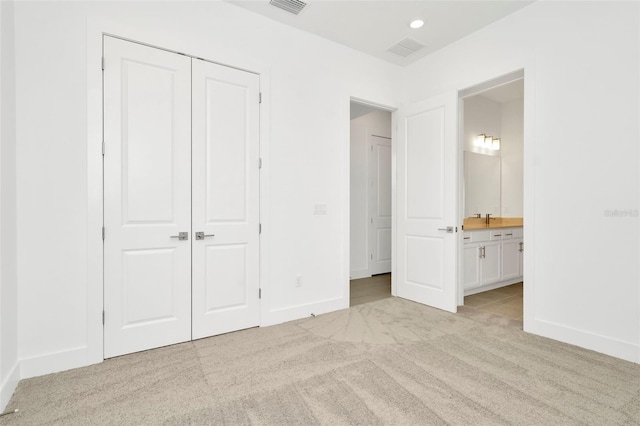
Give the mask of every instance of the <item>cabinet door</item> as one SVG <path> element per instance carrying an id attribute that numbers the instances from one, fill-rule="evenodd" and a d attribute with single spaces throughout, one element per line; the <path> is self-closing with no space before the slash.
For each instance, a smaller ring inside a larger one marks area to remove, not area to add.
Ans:
<path id="1" fill-rule="evenodd" d="M 519 239 L 518 241 L 519 261 L 519 276 L 523 277 L 523 258 L 524 244 L 523 239 Z"/>
<path id="2" fill-rule="evenodd" d="M 510 240 L 503 240 L 502 272 L 502 279 L 505 280 L 511 279 L 520 276 L 520 259 L 521 255 L 519 250 L 520 246 L 520 239 L 512 239 Z"/>
<path id="3" fill-rule="evenodd" d="M 501 244 L 500 240 L 495 242 L 488 242 L 482 243 L 484 250 L 484 256 L 481 262 L 481 285 L 489 284 L 501 281 Z"/>
<path id="4" fill-rule="evenodd" d="M 480 244 L 465 244 L 463 257 L 464 259 L 464 272 L 463 281 L 465 290 L 471 289 L 480 286 L 480 257 L 479 253 L 480 249 Z"/>

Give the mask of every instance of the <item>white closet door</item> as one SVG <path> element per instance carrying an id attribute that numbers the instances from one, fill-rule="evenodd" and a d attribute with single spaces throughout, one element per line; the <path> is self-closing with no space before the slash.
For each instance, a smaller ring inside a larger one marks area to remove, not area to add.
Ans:
<path id="1" fill-rule="evenodd" d="M 259 326 L 259 77 L 254 74 L 194 59 L 193 64 L 193 226 L 194 236 L 201 232 L 204 237 L 193 241 L 193 339 Z"/>
<path id="2" fill-rule="evenodd" d="M 454 231 L 457 223 L 456 197 L 457 161 L 457 93 L 449 93 L 406 106 L 398 112 L 397 179 L 397 296 L 456 313 L 457 308 L 456 297 L 457 245 L 455 232 L 449 233 L 447 227 Z"/>
<path id="3" fill-rule="evenodd" d="M 106 36 L 104 42 L 105 65 L 104 80 L 104 134 L 105 138 L 104 175 L 104 220 L 106 232 L 104 246 L 104 305 L 105 309 L 104 348 L 105 358 L 191 340 L 191 241 L 172 238 L 182 232 L 190 233 L 191 221 L 191 127 L 190 58 Z"/>
<path id="4" fill-rule="evenodd" d="M 369 236 L 370 252 L 370 271 L 372 275 L 391 272 L 392 220 L 392 183 L 391 138 L 370 135 L 369 166 L 370 175 L 369 192 L 370 232 Z"/>

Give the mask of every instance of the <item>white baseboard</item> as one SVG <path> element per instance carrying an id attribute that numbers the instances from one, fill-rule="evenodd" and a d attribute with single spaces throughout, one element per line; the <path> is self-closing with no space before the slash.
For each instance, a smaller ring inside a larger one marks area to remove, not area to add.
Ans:
<path id="1" fill-rule="evenodd" d="M 600 335 L 553 322 L 534 318 L 531 325 L 526 326 L 524 331 L 574 345 L 635 363 L 640 363 L 640 345 L 611 338 L 611 337 Z"/>
<path id="2" fill-rule="evenodd" d="M 341 298 L 328 299 L 323 301 L 304 304 L 269 311 L 263 318 L 261 326 L 268 326 L 308 317 L 312 315 L 317 315 L 344 309 L 349 308 L 349 302 L 348 298 L 339 297 Z"/>
<path id="3" fill-rule="evenodd" d="M 368 269 L 361 269 L 359 270 L 354 270 L 350 272 L 350 278 L 351 280 L 371 277 L 371 274 L 370 274 Z"/>
<path id="4" fill-rule="evenodd" d="M 507 286 L 521 282 L 523 282 L 523 278 L 522 276 L 508 280 L 496 283 L 482 286 L 470 289 L 464 291 L 464 296 L 468 296 L 479 293 L 499 288 Z"/>
<path id="5" fill-rule="evenodd" d="M 86 346 L 65 350 L 27 358 L 20 359 L 20 371 L 22 379 L 44 375 L 85 366 L 92 364 L 88 360 L 88 351 Z"/>
<path id="6" fill-rule="evenodd" d="M 5 379 L 0 385 L 0 412 L 4 411 L 16 388 L 21 378 L 20 375 L 20 364 L 16 362 Z"/>

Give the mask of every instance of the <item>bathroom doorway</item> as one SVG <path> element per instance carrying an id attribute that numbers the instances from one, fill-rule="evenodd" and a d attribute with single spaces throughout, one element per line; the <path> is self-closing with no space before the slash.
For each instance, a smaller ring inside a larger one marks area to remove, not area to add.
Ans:
<path id="1" fill-rule="evenodd" d="M 366 103 L 352 100 L 350 104 L 350 306 L 391 297 L 392 239 L 392 119 L 391 111 Z"/>
<path id="2" fill-rule="evenodd" d="M 524 196 L 524 71 L 520 71 L 460 92 L 460 142 L 462 154 L 461 199 L 463 223 L 463 242 L 460 253 L 461 259 L 461 276 L 459 292 L 459 312 L 485 319 L 522 327 L 523 321 L 524 277 L 523 269 L 524 237 Z"/>

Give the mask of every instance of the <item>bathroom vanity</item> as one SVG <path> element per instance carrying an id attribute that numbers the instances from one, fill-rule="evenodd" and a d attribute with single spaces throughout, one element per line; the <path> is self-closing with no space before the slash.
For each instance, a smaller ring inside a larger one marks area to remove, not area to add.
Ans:
<path id="1" fill-rule="evenodd" d="M 479 222 L 465 223 L 463 232 L 464 250 L 464 292 L 465 296 L 517 283 L 523 281 L 522 258 L 524 247 L 522 219 L 515 219 L 505 220 L 501 218 L 497 218 L 495 223 L 489 225 Z"/>

